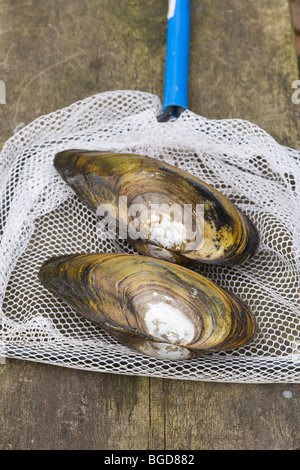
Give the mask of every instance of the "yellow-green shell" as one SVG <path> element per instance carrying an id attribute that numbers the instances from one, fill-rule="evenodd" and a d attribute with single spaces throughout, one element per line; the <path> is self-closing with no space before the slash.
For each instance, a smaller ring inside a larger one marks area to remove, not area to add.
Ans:
<path id="1" fill-rule="evenodd" d="M 126 239 L 139 253 L 185 265 L 193 263 L 204 263 L 228 265 L 242 264 L 256 253 L 259 243 L 259 235 L 251 221 L 235 206 L 211 186 L 178 168 L 156 159 L 140 155 L 120 153 L 109 153 L 75 150 L 66 150 L 55 155 L 54 165 L 62 177 L 73 189 L 79 198 L 91 209 L 96 212 L 100 205 L 109 205 L 113 207 L 118 227 L 128 228 L 129 220 L 127 212 L 120 211 L 120 197 L 126 198 L 127 208 L 135 204 L 142 204 L 148 208 L 156 204 L 164 204 L 169 207 L 175 204 L 183 208 L 189 205 L 193 208 L 193 222 L 196 226 L 195 234 L 201 224 L 202 235 L 191 245 L 180 239 L 172 242 L 171 229 L 167 229 L 164 238 L 159 234 L 161 221 L 156 221 L 156 225 L 146 232 L 148 236 L 135 238 L 131 236 L 128 230 Z M 200 225 L 195 217 L 195 209 L 197 205 L 205 210 Z M 139 223 L 149 229 L 149 220 L 140 216 Z"/>
<path id="2" fill-rule="evenodd" d="M 56 295 L 68 303 L 73 309 L 105 329 L 121 343 L 132 349 L 148 355 L 165 359 L 183 360 L 205 353 L 219 351 L 229 351 L 240 347 L 252 341 L 256 332 L 256 323 L 254 317 L 246 305 L 234 295 L 227 292 L 196 272 L 175 264 L 145 256 L 122 254 L 83 254 L 63 256 L 46 261 L 40 269 L 39 277 L 42 284 Z"/>

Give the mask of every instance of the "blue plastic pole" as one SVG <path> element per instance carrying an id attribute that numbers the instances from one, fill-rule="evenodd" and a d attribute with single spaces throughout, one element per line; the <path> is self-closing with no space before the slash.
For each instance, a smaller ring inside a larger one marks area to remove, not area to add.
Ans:
<path id="1" fill-rule="evenodd" d="M 165 82 L 163 110 L 171 106 L 183 108 L 188 108 L 188 79 L 189 57 L 190 25 L 190 4 L 189 0 L 169 0 L 168 20 L 167 29 L 166 62 L 165 69 Z"/>

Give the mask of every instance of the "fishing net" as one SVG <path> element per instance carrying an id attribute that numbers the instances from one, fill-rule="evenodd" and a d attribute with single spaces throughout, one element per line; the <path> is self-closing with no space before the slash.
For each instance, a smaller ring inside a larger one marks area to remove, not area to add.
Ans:
<path id="1" fill-rule="evenodd" d="M 134 91 L 115 91 L 95 95 L 38 119 L 15 134 L 7 141 L 1 153 L 0 189 L 1 201 L 0 297 L 2 325 L 0 353 L 2 357 L 18 358 L 80 369 L 121 374 L 221 382 L 257 383 L 280 382 L 300 383 L 300 311 L 299 307 L 300 183 L 299 152 L 281 146 L 262 129 L 244 120 L 209 120 L 188 110 L 184 111 L 179 118 L 163 123 L 156 121 L 163 108 L 159 98 L 151 94 Z M 220 286 L 238 295 L 250 308 L 257 319 L 258 335 L 252 343 L 233 352 L 214 353 L 186 361 L 161 360 L 135 353 L 118 343 L 98 326 L 78 314 L 62 301 L 56 298 L 40 284 L 37 275 L 43 262 L 53 256 L 75 253 L 134 252 L 122 241 L 112 239 L 99 229 L 96 215 L 84 206 L 60 177 L 53 166 L 54 155 L 59 151 L 70 148 L 138 153 L 159 159 L 179 167 L 212 185 L 245 212 L 256 225 L 262 239 L 258 254 L 240 268 L 202 265 L 197 270 Z"/>

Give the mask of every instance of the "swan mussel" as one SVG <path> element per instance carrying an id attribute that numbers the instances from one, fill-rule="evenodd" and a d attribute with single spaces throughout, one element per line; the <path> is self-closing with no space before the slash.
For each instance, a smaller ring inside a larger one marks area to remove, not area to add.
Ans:
<path id="1" fill-rule="evenodd" d="M 183 266 L 146 256 L 126 254 L 110 254 L 87 254 L 69 255 L 53 258 L 45 262 L 40 269 L 39 278 L 43 286 L 62 299 L 77 312 L 92 321 L 108 332 L 119 342 L 135 351 L 161 359 L 184 360 L 207 353 L 223 351 L 230 351 L 245 345 L 252 341 L 256 333 L 256 319 L 246 305 L 234 295 L 229 293 L 201 275 Z"/>
<path id="2" fill-rule="evenodd" d="M 75 192 L 82 202 L 95 212 L 102 206 L 112 208 L 111 217 L 116 219 L 116 226 L 126 234 L 122 236 L 138 253 L 188 266 L 192 264 L 205 263 L 223 265 L 241 265 L 257 252 L 259 241 L 259 235 L 253 223 L 241 211 L 214 188 L 192 175 L 176 167 L 154 158 L 133 154 L 75 150 L 65 150 L 55 155 L 54 165 L 61 176 Z M 139 217 L 130 216 L 128 209 L 144 207 L 146 211 L 140 210 Z M 187 208 L 190 209 L 189 229 L 184 219 Z M 125 200 L 126 210 L 119 203 Z M 154 206 L 159 208 L 158 212 L 153 211 Z"/>

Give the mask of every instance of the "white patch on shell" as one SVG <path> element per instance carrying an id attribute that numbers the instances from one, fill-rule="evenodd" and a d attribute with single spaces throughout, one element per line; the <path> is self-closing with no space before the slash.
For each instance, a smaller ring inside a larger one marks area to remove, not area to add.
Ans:
<path id="1" fill-rule="evenodd" d="M 146 341 L 139 347 L 139 351 L 149 356 L 154 357 L 158 359 L 175 360 L 185 360 L 190 358 L 191 354 L 189 350 L 184 347 L 176 345 L 157 342 Z"/>
<path id="2" fill-rule="evenodd" d="M 150 239 L 156 241 L 161 246 L 167 249 L 179 250 L 181 248 L 182 244 L 186 243 L 186 230 L 184 224 L 175 220 L 173 220 L 169 214 L 164 213 L 162 217 L 155 213 L 151 215 L 151 223 L 149 227 L 149 231 Z"/>
<path id="3" fill-rule="evenodd" d="M 192 341 L 195 335 L 195 328 L 191 320 L 177 308 L 167 303 L 161 301 L 159 302 L 149 303 L 146 307 L 144 315 L 144 323 L 149 334 L 158 340 L 173 344 L 187 345 Z"/>

